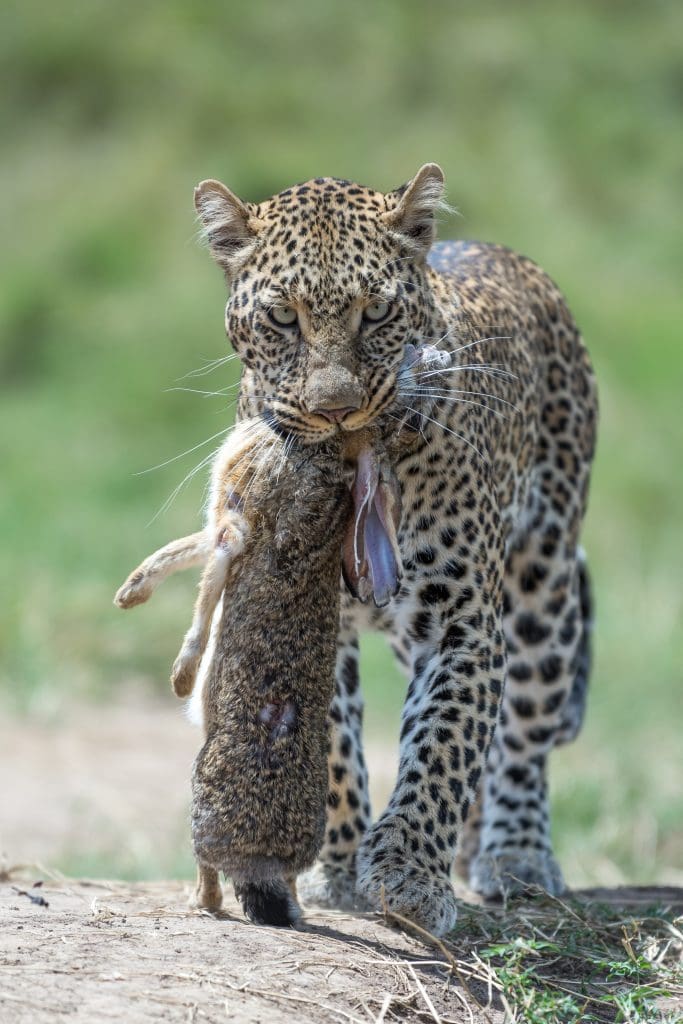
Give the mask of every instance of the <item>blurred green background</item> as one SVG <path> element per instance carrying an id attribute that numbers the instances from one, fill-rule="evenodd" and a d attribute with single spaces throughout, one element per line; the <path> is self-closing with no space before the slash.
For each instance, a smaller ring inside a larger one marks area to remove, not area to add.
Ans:
<path id="1" fill-rule="evenodd" d="M 602 423 L 585 543 L 593 566 L 599 619 L 594 684 L 586 727 L 579 741 L 554 757 L 555 828 L 559 853 L 573 882 L 682 879 L 683 813 L 680 709 L 683 676 L 681 498 L 683 348 L 682 344 L 683 6 L 679 2 L 455 3 L 439 0 L 215 3 L 174 0 L 146 4 L 92 0 L 81 3 L 5 3 L 2 14 L 0 356 L 1 683 L 7 714 L 58 714 L 74 700 L 108 701 L 126 681 L 167 696 L 167 670 L 188 622 L 195 581 L 188 576 L 170 581 L 150 608 L 125 617 L 110 604 L 115 588 L 138 559 L 168 539 L 197 528 L 206 476 L 202 470 L 148 526 L 179 482 L 216 443 L 201 444 L 229 424 L 232 393 L 205 396 L 175 388 L 219 392 L 235 381 L 235 366 L 187 377 L 225 353 L 222 276 L 196 242 L 191 187 L 203 177 L 218 176 L 246 199 L 258 200 L 294 182 L 329 173 L 387 189 L 406 181 L 425 160 L 442 164 L 459 217 L 443 224 L 441 234 L 506 242 L 537 259 L 562 286 L 587 338 L 601 385 Z M 404 687 L 378 640 L 365 647 L 369 729 L 395 732 Z"/>

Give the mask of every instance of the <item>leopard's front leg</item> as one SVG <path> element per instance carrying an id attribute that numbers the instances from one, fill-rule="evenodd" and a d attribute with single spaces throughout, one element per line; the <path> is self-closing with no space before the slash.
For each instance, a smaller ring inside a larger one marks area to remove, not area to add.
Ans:
<path id="1" fill-rule="evenodd" d="M 438 936 L 447 932 L 456 921 L 456 902 L 451 882 L 451 870 L 469 808 L 474 801 L 497 720 L 504 679 L 505 647 L 502 626 L 501 590 L 502 562 L 495 553 L 503 544 L 471 554 L 469 562 L 445 555 L 439 565 L 431 565 L 428 577 L 413 576 L 412 598 L 399 615 L 412 641 L 413 675 L 403 713 L 398 780 L 386 810 L 365 836 L 357 856 L 358 891 L 379 909 L 382 905 L 415 921 Z"/>

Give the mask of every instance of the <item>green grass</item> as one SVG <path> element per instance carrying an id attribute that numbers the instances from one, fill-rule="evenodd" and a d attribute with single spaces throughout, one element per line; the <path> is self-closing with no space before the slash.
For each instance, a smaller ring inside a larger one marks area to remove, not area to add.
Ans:
<path id="1" fill-rule="evenodd" d="M 676 1023 L 683 990 L 681 959 L 680 916 L 668 905 L 644 906 L 640 912 L 604 904 L 592 899 L 552 900 L 542 896 L 527 904 L 513 903 L 498 911 L 489 908 L 465 907 L 447 946 L 463 959 L 455 962 L 460 977 L 489 984 L 502 1002 L 507 1021 L 528 1024 L 565 1024 L 569 1022 L 608 1022 L 630 1024 Z M 474 992 L 465 981 L 471 1001 Z"/>
<path id="2" fill-rule="evenodd" d="M 603 1024 L 677 1024 L 683 991 L 681 909 L 664 902 L 638 906 L 608 904 L 586 894 L 562 900 L 540 892 L 497 906 L 461 905 L 456 927 L 441 941 L 405 918 L 385 909 L 387 920 L 416 935 L 436 949 L 434 965 L 460 987 L 460 1001 L 467 1003 L 470 1018 L 492 1020 L 488 1010 L 503 1012 L 505 1024 L 565 1024 L 583 1022 Z"/>
<path id="3" fill-rule="evenodd" d="M 601 382 L 601 434 L 585 540 L 593 564 L 599 619 L 594 689 L 585 733 L 575 746 L 557 755 L 554 776 L 557 845 L 575 881 L 671 878 L 683 852 L 678 706 L 683 658 L 680 387 L 683 375 L 680 220 L 681 4 L 664 2 L 611 4 L 586 0 L 569 5 L 398 2 L 202 4 L 181 0 L 149 5 L 97 1 L 64 5 L 10 3 L 4 13 L 0 49 L 6 83 L 0 102 L 3 154 L 0 176 L 0 448 L 2 452 L 0 683 L 9 703 L 25 710 L 84 697 L 106 699 L 125 678 L 165 689 L 168 666 L 186 623 L 195 582 L 173 579 L 152 605 L 130 620 L 111 608 L 113 590 L 144 553 L 197 525 L 205 479 L 200 473 L 152 525 L 147 523 L 209 445 L 150 474 L 133 475 L 183 452 L 225 427 L 231 414 L 226 399 L 169 391 L 184 375 L 224 352 L 221 276 L 196 244 L 190 191 L 202 177 L 219 176 L 248 199 L 258 199 L 295 181 L 330 172 L 388 189 L 406 179 L 426 160 L 438 160 L 446 170 L 451 199 L 463 215 L 444 224 L 442 233 L 504 241 L 534 256 L 560 281 L 585 332 Z M 395 730 L 403 685 L 375 640 L 365 656 L 370 725 Z M 217 391 L 235 380 L 226 369 L 179 385 Z"/>

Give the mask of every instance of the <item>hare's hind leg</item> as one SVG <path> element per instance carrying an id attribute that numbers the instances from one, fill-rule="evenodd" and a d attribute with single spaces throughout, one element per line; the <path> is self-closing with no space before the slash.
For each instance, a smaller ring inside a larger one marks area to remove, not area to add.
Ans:
<path id="1" fill-rule="evenodd" d="M 159 549 L 143 561 L 130 575 L 115 595 L 114 602 L 119 608 L 126 609 L 146 602 L 160 583 L 172 573 L 205 563 L 211 552 L 211 541 L 204 530 L 172 542 Z"/>
<path id="2" fill-rule="evenodd" d="M 232 562 L 242 552 L 248 529 L 247 520 L 238 512 L 230 511 L 225 514 L 218 528 L 216 545 L 201 578 L 198 597 L 195 606 L 192 624 L 185 637 L 181 650 L 174 663 L 171 675 L 171 680 L 175 694 L 180 697 L 186 697 L 192 692 L 200 662 L 208 642 L 213 614 L 226 582 L 228 570 Z"/>
<path id="3" fill-rule="evenodd" d="M 221 910 L 223 897 L 218 870 L 198 864 L 196 891 L 190 899 L 190 904 L 199 909 L 203 909 L 215 913 Z"/>

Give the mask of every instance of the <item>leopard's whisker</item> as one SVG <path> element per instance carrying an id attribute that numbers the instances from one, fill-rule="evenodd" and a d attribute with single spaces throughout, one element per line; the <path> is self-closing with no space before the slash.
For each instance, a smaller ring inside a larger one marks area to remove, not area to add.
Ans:
<path id="1" fill-rule="evenodd" d="M 272 469 L 272 459 L 269 457 L 271 452 L 271 443 L 269 439 L 263 438 L 257 447 L 257 457 L 254 461 L 256 464 L 254 471 L 242 497 L 243 505 L 247 506 L 249 496 L 256 486 L 260 479 Z"/>
<path id="2" fill-rule="evenodd" d="M 200 460 L 200 462 L 191 469 L 174 489 L 146 526 L 150 526 L 162 514 L 169 509 L 175 499 L 185 486 L 193 479 L 195 475 L 212 462 L 224 442 L 221 440 L 221 444 Z M 230 426 L 184 454 L 188 454 L 217 437 L 230 433 L 238 425 L 234 423 Z M 229 404 L 234 405 L 237 399 Z M 175 460 L 169 460 L 164 465 Z M 180 458 L 183 456 L 178 456 L 175 458 Z M 152 472 L 150 470 L 143 472 Z"/>
<path id="3" fill-rule="evenodd" d="M 466 395 L 484 398 L 504 404 L 519 414 L 521 411 L 518 406 L 508 400 L 488 392 L 484 392 L 471 390 L 430 386 L 418 384 L 414 391 L 429 397 L 438 397 L 445 398 L 454 395 Z"/>
<path id="4" fill-rule="evenodd" d="M 285 444 L 282 451 L 276 474 L 276 480 L 279 481 L 280 475 L 296 441 L 295 436 L 290 432 L 288 432 L 285 440 Z"/>
<path id="5" fill-rule="evenodd" d="M 494 336 L 496 335 L 475 339 L 475 340 L 450 351 L 450 355 L 452 356 L 487 342 L 498 341 L 513 341 L 513 336 Z"/>
<path id="6" fill-rule="evenodd" d="M 225 397 L 227 393 L 240 387 L 240 381 L 233 384 L 228 385 L 224 388 L 214 391 L 207 391 L 185 387 L 172 387 L 164 389 L 164 393 L 180 392 L 196 394 L 206 397 Z"/>
<path id="7" fill-rule="evenodd" d="M 490 460 L 480 452 L 478 448 L 468 440 L 458 433 L 444 424 L 429 416 L 421 410 L 417 410 L 411 407 L 408 407 L 409 410 L 424 419 L 441 428 L 447 433 L 452 435 L 473 449 L 482 460 L 490 466 Z"/>
<path id="8" fill-rule="evenodd" d="M 490 364 L 458 364 L 454 366 L 441 368 L 432 370 L 423 371 L 416 375 L 425 379 L 432 376 L 459 371 L 468 371 L 488 373 L 492 376 L 504 379 L 520 380 L 518 376 L 505 368 L 503 364 L 488 363 Z"/>
<path id="9" fill-rule="evenodd" d="M 453 404 L 473 406 L 488 411 L 502 419 L 510 421 L 511 417 L 505 415 L 502 411 L 481 403 L 463 399 L 453 399 Z M 413 398 L 425 398 L 444 399 L 450 397 L 446 395 L 435 395 L 431 393 L 413 392 L 406 392 L 406 397 Z"/>
<path id="10" fill-rule="evenodd" d="M 295 443 L 295 437 L 289 432 L 285 438 L 284 444 L 281 448 L 276 468 L 274 469 L 271 465 L 271 474 L 275 477 L 275 481 L 278 482 L 281 474 L 286 465 L 290 453 Z"/>
<path id="11" fill-rule="evenodd" d="M 233 428 L 229 427 L 220 431 L 189 449 L 154 466 L 138 472 L 134 474 L 135 476 L 144 475 L 162 468 L 198 450 L 217 438 L 226 434 Z"/>
<path id="12" fill-rule="evenodd" d="M 404 406 L 404 412 L 403 416 L 398 416 L 386 410 L 384 412 L 382 415 L 387 417 L 393 420 L 398 423 L 401 428 L 405 426 L 407 418 L 407 411 Z"/>
<path id="13" fill-rule="evenodd" d="M 246 476 L 247 478 L 252 469 L 260 458 L 268 443 L 266 437 L 259 437 L 252 450 L 244 461 L 241 473 L 234 483 L 234 488 L 237 492 L 239 485 Z M 244 493 L 239 495 L 243 504 L 246 504 L 246 498 L 254 478 L 253 476 L 247 481 L 247 486 Z"/>
<path id="14" fill-rule="evenodd" d="M 230 432 L 237 425 L 233 423 L 229 426 L 190 448 L 152 467 L 136 472 L 134 476 L 144 475 L 153 472 L 193 453 L 212 441 Z M 226 408 L 228 411 L 238 400 L 239 396 L 229 403 Z"/>
<path id="15" fill-rule="evenodd" d="M 246 505 L 248 496 L 255 484 L 261 470 L 268 465 L 268 459 L 262 456 L 270 451 L 272 444 L 271 438 L 267 435 L 259 437 L 240 475 L 235 482 L 235 490 L 244 477 L 251 472 L 254 466 L 256 467 L 247 484 L 245 491 L 241 496 L 242 503 Z M 256 428 L 258 430 L 262 429 L 260 423 Z"/>
<path id="16" fill-rule="evenodd" d="M 445 350 L 452 356 L 486 342 L 497 341 L 512 341 L 514 337 L 506 335 L 494 335 L 479 338 L 453 349 Z M 454 325 L 447 329 L 442 336 L 436 340 L 425 337 L 421 337 L 420 341 L 433 346 L 437 347 L 456 330 L 458 325 Z"/>
<path id="17" fill-rule="evenodd" d="M 440 337 L 435 339 L 433 336 L 419 335 L 413 335 L 411 340 L 416 346 L 425 345 L 436 348 L 457 329 L 453 324 Z"/>
<path id="18" fill-rule="evenodd" d="M 168 510 L 175 499 L 189 481 L 199 472 L 212 462 L 219 451 L 221 446 L 220 445 L 213 450 L 188 472 L 181 482 L 176 486 L 154 515 L 145 526 L 150 527 L 158 517 Z"/>
<path id="19" fill-rule="evenodd" d="M 204 376 L 216 370 L 234 360 L 239 358 L 237 353 L 233 352 L 209 361 L 202 367 L 190 371 L 177 380 L 182 381 L 192 377 Z"/>
<path id="20" fill-rule="evenodd" d="M 401 425 L 401 427 L 405 426 L 407 419 L 408 413 L 412 413 L 419 417 L 419 424 L 418 428 L 421 438 L 426 441 L 426 437 L 424 433 L 423 422 L 424 417 L 422 412 L 420 412 L 405 404 L 403 406 L 403 417 L 398 417 L 388 412 L 384 414 L 389 415 Z"/>
<path id="21" fill-rule="evenodd" d="M 432 343 L 435 348 L 438 348 L 441 343 L 451 336 L 456 328 L 454 325 L 448 327 L 444 334 L 434 342 Z"/>

